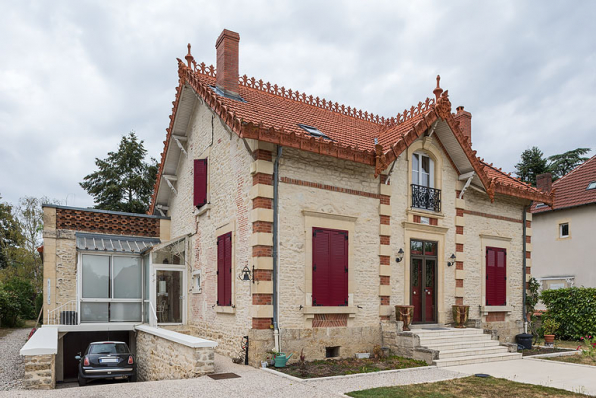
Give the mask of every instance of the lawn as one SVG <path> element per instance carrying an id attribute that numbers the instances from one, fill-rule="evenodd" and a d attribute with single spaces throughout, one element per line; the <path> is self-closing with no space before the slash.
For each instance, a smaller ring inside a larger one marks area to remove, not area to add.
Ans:
<path id="1" fill-rule="evenodd" d="M 367 373 L 385 370 L 402 369 L 427 366 L 426 362 L 392 355 L 376 359 L 372 358 L 368 359 L 362 359 L 350 358 L 321 360 L 306 362 L 303 369 L 299 363 L 294 363 L 283 368 L 274 369 L 299 378 L 311 378 L 342 375 L 347 375 L 359 373 Z"/>
<path id="2" fill-rule="evenodd" d="M 499 398 L 518 397 L 531 398 L 554 397 L 586 397 L 588 396 L 554 388 L 520 383 L 498 378 L 483 378 L 471 376 L 469 377 L 433 383 L 378 388 L 347 393 L 348 396 L 362 398 L 389 398 L 393 397 L 406 398 Z"/>
<path id="3" fill-rule="evenodd" d="M 588 356 L 582 355 L 572 355 L 568 356 L 557 357 L 545 358 L 541 358 L 556 361 L 569 363 L 580 364 L 585 365 L 596 366 L 596 358 L 592 358 Z"/>

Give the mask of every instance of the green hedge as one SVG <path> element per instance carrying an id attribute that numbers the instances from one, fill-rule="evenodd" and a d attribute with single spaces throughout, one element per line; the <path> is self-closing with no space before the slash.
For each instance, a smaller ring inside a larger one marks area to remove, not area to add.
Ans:
<path id="1" fill-rule="evenodd" d="M 547 312 L 543 315 L 544 319 L 552 318 L 560 324 L 556 334 L 558 338 L 576 340 L 587 335 L 596 335 L 596 288 L 573 287 L 564 289 L 550 290 L 544 290 L 541 294 L 541 299 L 547 308 Z"/>

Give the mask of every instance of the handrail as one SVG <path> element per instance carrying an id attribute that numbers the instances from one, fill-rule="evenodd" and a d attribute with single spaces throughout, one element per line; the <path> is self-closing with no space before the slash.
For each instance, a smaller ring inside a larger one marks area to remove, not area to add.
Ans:
<path id="1" fill-rule="evenodd" d="M 152 303 L 150 301 L 149 303 L 150 310 L 149 315 L 149 325 L 153 327 L 158 327 L 157 324 L 158 319 L 156 313 L 155 309 Z"/>
<path id="2" fill-rule="evenodd" d="M 48 315 L 46 324 L 51 325 L 78 325 L 77 308 L 77 300 L 72 300 L 63 304 L 52 310 L 48 310 Z M 66 315 L 61 315 L 63 313 Z"/>

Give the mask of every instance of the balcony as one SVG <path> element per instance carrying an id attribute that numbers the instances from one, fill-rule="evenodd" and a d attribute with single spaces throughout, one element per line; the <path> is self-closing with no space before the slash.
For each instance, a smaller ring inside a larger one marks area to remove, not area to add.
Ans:
<path id="1" fill-rule="evenodd" d="M 412 208 L 423 209 L 432 211 L 437 212 L 441 212 L 441 190 L 415 184 L 411 184 L 412 192 Z"/>

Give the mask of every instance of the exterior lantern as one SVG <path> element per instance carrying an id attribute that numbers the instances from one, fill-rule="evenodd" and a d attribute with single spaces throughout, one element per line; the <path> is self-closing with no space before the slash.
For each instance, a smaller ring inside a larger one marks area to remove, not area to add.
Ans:
<path id="1" fill-rule="evenodd" d="M 401 247 L 397 254 L 396 258 L 396 262 L 398 263 L 402 261 L 403 260 L 404 252 L 402 248 Z"/>

